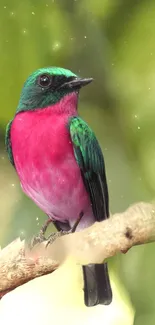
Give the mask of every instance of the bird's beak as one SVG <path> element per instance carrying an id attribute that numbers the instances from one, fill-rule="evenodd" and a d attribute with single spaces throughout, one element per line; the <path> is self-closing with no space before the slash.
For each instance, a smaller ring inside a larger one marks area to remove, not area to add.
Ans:
<path id="1" fill-rule="evenodd" d="M 67 82 L 66 82 L 59 87 L 59 89 L 74 89 L 72 90 L 76 89 L 75 90 L 79 89 L 93 81 L 93 78 L 77 78 L 75 77 L 74 79 Z"/>

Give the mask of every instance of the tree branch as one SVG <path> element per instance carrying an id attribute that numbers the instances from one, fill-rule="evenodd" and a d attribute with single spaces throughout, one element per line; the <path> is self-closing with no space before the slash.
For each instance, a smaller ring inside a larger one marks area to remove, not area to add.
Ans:
<path id="1" fill-rule="evenodd" d="M 54 242 L 46 248 L 46 242 L 37 245 L 30 251 L 25 244 L 25 242 L 18 239 L 16 240 L 0 251 L 0 297 L 4 295 L 5 293 L 26 282 L 36 277 L 50 273 L 56 269 L 69 255 L 73 256 L 80 265 L 92 263 L 102 263 L 104 260 L 121 252 L 125 253 L 133 246 L 155 241 L 155 204 L 144 203 L 140 202 L 130 207 L 124 212 L 115 214 L 108 219 L 99 223 L 98 221 L 90 227 L 82 231 L 57 238 Z"/>

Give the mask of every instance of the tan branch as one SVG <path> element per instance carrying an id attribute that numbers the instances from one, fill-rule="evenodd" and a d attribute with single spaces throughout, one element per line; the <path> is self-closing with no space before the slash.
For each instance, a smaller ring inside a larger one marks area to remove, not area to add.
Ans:
<path id="1" fill-rule="evenodd" d="M 56 239 L 54 243 L 46 248 L 46 242 L 35 246 L 30 252 L 26 247 L 25 242 L 18 239 L 10 244 L 5 248 L 0 251 L 0 296 L 20 285 L 36 277 L 47 274 L 53 271 L 65 260 L 67 256 L 72 255 L 79 264 L 100 263 L 109 257 L 113 256 L 120 252 L 125 252 L 132 247 L 132 246 L 149 242 L 155 241 L 155 204 L 143 203 L 138 203 L 130 207 L 123 213 L 114 214 L 111 218 L 105 221 L 98 223 L 97 222 L 90 227 L 82 231 L 61 237 Z"/>

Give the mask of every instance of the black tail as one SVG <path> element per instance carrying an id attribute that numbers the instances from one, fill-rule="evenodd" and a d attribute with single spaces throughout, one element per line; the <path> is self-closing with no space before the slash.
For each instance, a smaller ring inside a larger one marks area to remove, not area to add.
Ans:
<path id="1" fill-rule="evenodd" d="M 83 266 L 84 286 L 84 299 L 86 306 L 90 307 L 99 304 L 107 305 L 111 303 L 112 299 L 112 293 L 109 278 L 108 272 L 107 263 L 103 263 L 105 264 L 90 264 L 86 266 Z M 69 223 L 63 223 L 55 220 L 54 224 L 58 231 L 62 230 L 66 230 L 66 231 L 70 229 Z"/>
<path id="2" fill-rule="evenodd" d="M 85 266 L 83 266 L 84 282 L 84 297 L 86 306 L 90 307 L 99 304 L 107 305 L 111 303 L 112 299 L 112 293 L 109 278 L 107 266 L 107 262 L 103 264 L 92 264 Z"/>

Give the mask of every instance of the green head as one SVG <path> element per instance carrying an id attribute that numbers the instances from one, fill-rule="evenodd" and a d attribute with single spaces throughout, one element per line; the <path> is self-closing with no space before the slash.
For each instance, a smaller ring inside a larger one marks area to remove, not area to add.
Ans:
<path id="1" fill-rule="evenodd" d="M 92 78 L 80 78 L 75 74 L 69 70 L 61 68 L 55 67 L 50 67 L 46 68 L 42 68 L 37 70 L 30 75 L 26 81 L 23 87 L 17 109 L 17 113 L 22 111 L 33 110 L 39 108 L 43 108 L 55 104 L 61 100 L 65 96 L 73 92 L 78 92 L 82 86 L 86 85 L 92 81 Z"/>

